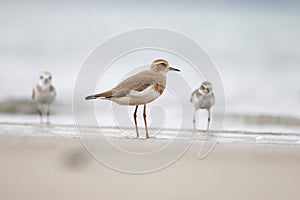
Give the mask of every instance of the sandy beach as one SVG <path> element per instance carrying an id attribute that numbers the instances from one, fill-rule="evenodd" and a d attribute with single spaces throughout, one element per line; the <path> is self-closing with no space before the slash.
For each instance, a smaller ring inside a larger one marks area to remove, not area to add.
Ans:
<path id="1" fill-rule="evenodd" d="M 300 184 L 300 145 L 289 145 L 230 143 L 218 143 L 213 152 L 204 160 L 197 160 L 198 142 L 194 143 L 188 151 L 174 164 L 162 170 L 152 173 L 137 175 L 118 172 L 103 165 L 94 159 L 84 148 L 79 138 L 71 136 L 43 136 L 8 134 L 2 133 L 0 137 L 0 189 L 0 199 L 29 199 L 33 200 L 38 199 L 149 199 L 260 199 L 297 199 L 299 193 L 298 189 Z M 113 141 L 129 148 L 134 147 L 143 151 L 143 144 L 148 142 L 145 140 L 123 139 L 115 138 Z M 152 145 L 166 142 L 157 140 Z"/>

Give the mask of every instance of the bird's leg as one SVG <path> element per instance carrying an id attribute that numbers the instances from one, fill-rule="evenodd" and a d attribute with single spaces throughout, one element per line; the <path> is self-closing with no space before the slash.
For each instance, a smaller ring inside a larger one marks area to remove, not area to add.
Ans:
<path id="1" fill-rule="evenodd" d="M 194 131 L 196 131 L 196 117 L 197 109 L 194 109 L 193 118 L 193 123 Z"/>
<path id="2" fill-rule="evenodd" d="M 43 122 L 43 117 L 42 106 L 40 105 L 38 105 L 38 111 L 40 118 L 40 124 L 44 123 Z"/>
<path id="3" fill-rule="evenodd" d="M 139 138 L 139 134 L 138 130 L 137 121 L 136 119 L 137 115 L 138 105 L 136 105 L 135 111 L 133 116 L 134 118 L 135 126 L 136 130 L 137 138 Z"/>
<path id="4" fill-rule="evenodd" d="M 47 124 L 50 124 L 50 105 L 48 105 L 47 110 L 47 114 L 46 112 L 47 116 Z"/>
<path id="5" fill-rule="evenodd" d="M 146 104 L 144 104 L 144 108 L 143 115 L 145 126 L 146 134 L 146 138 L 149 138 L 148 130 L 147 126 L 146 115 Z"/>
<path id="6" fill-rule="evenodd" d="M 211 113 L 210 109 L 206 110 L 208 111 L 208 119 L 207 128 L 207 132 L 209 135 L 209 130 L 211 118 Z"/>

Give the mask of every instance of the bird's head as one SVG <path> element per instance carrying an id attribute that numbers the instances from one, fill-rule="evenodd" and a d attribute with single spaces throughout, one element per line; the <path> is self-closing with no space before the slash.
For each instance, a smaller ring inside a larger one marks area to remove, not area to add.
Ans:
<path id="1" fill-rule="evenodd" d="M 51 84 L 52 78 L 52 77 L 51 73 L 47 72 L 42 72 L 40 76 L 40 84 L 42 85 L 46 85 Z"/>
<path id="2" fill-rule="evenodd" d="M 180 70 L 169 66 L 169 64 L 166 60 L 162 59 L 157 59 L 153 61 L 151 65 L 151 70 L 161 73 L 165 73 L 164 74 L 168 72 L 169 71 L 176 71 L 180 72 Z"/>
<path id="3" fill-rule="evenodd" d="M 212 84 L 210 82 L 206 81 L 202 82 L 202 83 L 199 89 L 200 89 L 201 92 L 205 94 L 209 94 L 212 93 Z"/>

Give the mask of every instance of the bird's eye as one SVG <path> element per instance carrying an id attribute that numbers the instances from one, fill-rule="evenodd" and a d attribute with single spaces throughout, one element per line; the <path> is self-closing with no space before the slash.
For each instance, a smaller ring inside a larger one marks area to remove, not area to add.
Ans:
<path id="1" fill-rule="evenodd" d="M 40 79 L 43 79 L 43 76 L 40 76 Z"/>
<path id="2" fill-rule="evenodd" d="M 50 80 L 53 78 L 50 76 L 49 79 Z"/>

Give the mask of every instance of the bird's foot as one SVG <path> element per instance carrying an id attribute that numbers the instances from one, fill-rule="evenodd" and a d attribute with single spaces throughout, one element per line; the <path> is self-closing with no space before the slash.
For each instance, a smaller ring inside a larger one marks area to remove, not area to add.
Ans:
<path id="1" fill-rule="evenodd" d="M 156 139 L 158 137 L 154 136 L 150 136 L 146 137 L 146 139 Z"/>

